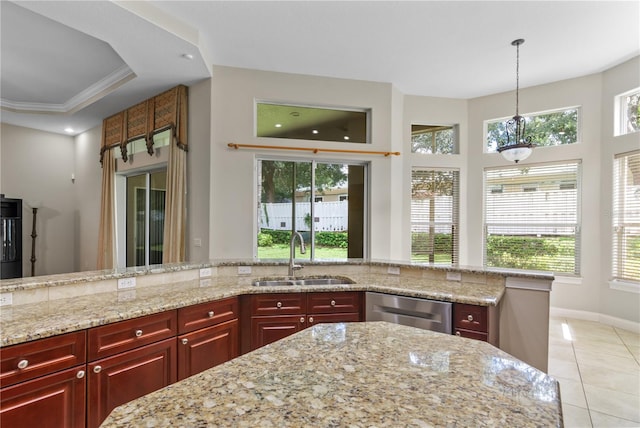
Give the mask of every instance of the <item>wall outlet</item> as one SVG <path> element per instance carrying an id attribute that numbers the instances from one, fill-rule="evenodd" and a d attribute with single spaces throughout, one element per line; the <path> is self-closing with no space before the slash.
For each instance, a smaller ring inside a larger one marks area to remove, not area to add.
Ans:
<path id="1" fill-rule="evenodd" d="M 461 281 L 461 273 L 459 272 L 447 272 L 446 275 L 446 279 L 449 281 Z"/>
<path id="2" fill-rule="evenodd" d="M 1 293 L 0 296 L 0 306 L 5 306 L 12 305 L 13 299 L 13 294 L 11 293 Z"/>
<path id="3" fill-rule="evenodd" d="M 118 289 L 125 289 L 132 288 L 136 286 L 136 278 L 134 277 L 130 277 L 128 278 L 122 278 L 118 279 Z"/>
<path id="4" fill-rule="evenodd" d="M 212 269 L 210 268 L 201 268 L 199 272 L 199 276 L 200 278 L 207 277 L 211 277 L 212 273 Z"/>
<path id="5" fill-rule="evenodd" d="M 387 272 L 392 275 L 399 275 L 400 273 L 400 267 L 396 266 L 389 266 Z"/>
<path id="6" fill-rule="evenodd" d="M 202 247 L 202 242 L 201 238 L 194 238 L 194 246 L 197 247 Z"/>
<path id="7" fill-rule="evenodd" d="M 251 266 L 238 266 L 238 274 L 241 275 L 247 275 L 251 274 L 252 270 Z"/>

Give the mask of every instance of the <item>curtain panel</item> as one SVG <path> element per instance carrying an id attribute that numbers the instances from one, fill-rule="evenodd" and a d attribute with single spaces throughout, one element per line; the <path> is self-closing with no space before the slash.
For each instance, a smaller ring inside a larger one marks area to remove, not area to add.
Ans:
<path id="1" fill-rule="evenodd" d="M 188 111 L 188 87 L 180 85 L 111 116 L 103 120 L 100 159 L 103 169 L 101 211 L 98 245 L 98 269 L 109 269 L 115 267 L 115 200 L 114 181 L 116 169 L 115 156 L 112 149 L 120 148 L 123 162 L 128 162 L 127 145 L 134 140 L 145 139 L 148 155 L 154 155 L 153 136 L 157 133 L 170 129 L 172 137 L 167 170 L 167 187 L 163 252 L 163 263 L 178 262 L 185 260 L 186 202 L 186 174 L 187 168 L 186 153 L 188 149 L 187 129 Z"/>

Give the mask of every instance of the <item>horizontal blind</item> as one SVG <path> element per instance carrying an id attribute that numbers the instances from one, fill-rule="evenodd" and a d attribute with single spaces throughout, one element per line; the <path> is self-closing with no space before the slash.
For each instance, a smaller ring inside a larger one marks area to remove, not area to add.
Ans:
<path id="1" fill-rule="evenodd" d="M 453 170 L 416 169 L 412 170 L 411 192 L 411 260 L 442 264 L 458 264 L 458 233 L 459 181 L 459 171 Z"/>
<path id="2" fill-rule="evenodd" d="M 485 170 L 485 202 L 484 217 L 485 221 L 484 262 L 485 266 L 529 270 L 536 270 L 579 275 L 580 245 L 579 214 L 580 163 L 576 162 L 567 163 L 530 166 L 522 166 Z"/>
<path id="3" fill-rule="evenodd" d="M 630 153 L 622 154 L 615 157 L 614 162 L 613 193 L 613 234 L 612 257 L 612 275 L 614 279 L 636 282 L 640 282 L 640 150 Z"/>

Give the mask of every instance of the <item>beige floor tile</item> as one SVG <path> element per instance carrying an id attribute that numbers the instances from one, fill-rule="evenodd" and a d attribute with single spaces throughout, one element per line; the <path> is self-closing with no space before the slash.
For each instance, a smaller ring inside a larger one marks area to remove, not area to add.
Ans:
<path id="1" fill-rule="evenodd" d="M 607 330 L 589 329 L 571 329 L 571 332 L 574 342 L 578 342 L 586 340 L 590 341 L 594 341 L 598 343 L 609 344 L 624 345 L 624 343 L 619 335 L 612 328 Z"/>
<path id="2" fill-rule="evenodd" d="M 561 359 L 550 358 L 549 361 L 548 374 L 554 377 L 559 378 L 563 378 L 577 381 L 581 381 L 578 369 L 576 362 L 572 361 L 561 360 Z"/>
<path id="3" fill-rule="evenodd" d="M 568 404 L 570 405 L 587 409 L 587 404 L 584 392 L 582 383 L 575 380 L 557 377 L 556 379 L 560 382 L 560 390 L 561 402 L 564 404 Z"/>
<path id="4" fill-rule="evenodd" d="M 601 366 L 597 366 L 586 364 L 579 364 L 579 369 L 582 381 L 586 385 L 591 385 L 612 390 L 640 396 L 640 369 L 633 371 L 618 371 L 614 366 L 607 370 L 603 370 Z"/>
<path id="5" fill-rule="evenodd" d="M 616 332 L 625 344 L 628 345 L 640 346 L 640 334 L 633 332 L 615 328 Z"/>
<path id="6" fill-rule="evenodd" d="M 585 428 L 592 427 L 589 411 L 586 409 L 574 406 L 567 404 L 562 405 L 564 428 Z"/>
<path id="7" fill-rule="evenodd" d="M 636 422 L 628 420 L 618 418 L 614 416 L 608 415 L 595 411 L 591 411 L 590 414 L 592 423 L 594 428 L 638 428 L 640 425 Z"/>
<path id="8" fill-rule="evenodd" d="M 599 354 L 605 355 L 609 355 L 627 358 L 631 356 L 628 347 L 622 344 L 610 344 L 593 341 L 586 341 L 577 341 L 573 343 L 576 354 L 581 351 L 584 351 Z"/>
<path id="9" fill-rule="evenodd" d="M 640 396 L 633 395 L 585 384 L 584 386 L 588 407 L 590 411 L 595 411 L 640 423 Z"/>
<path id="10" fill-rule="evenodd" d="M 570 361 L 576 361 L 575 354 L 572 345 L 564 343 L 560 344 L 553 343 L 555 344 L 550 344 L 548 356 L 551 358 Z"/>
<path id="11" fill-rule="evenodd" d="M 599 352 L 592 350 L 587 350 L 576 348 L 575 351 L 576 358 L 579 368 L 583 365 L 597 366 L 605 370 L 610 369 L 621 371 L 634 372 L 640 371 L 640 366 L 630 353 L 628 351 L 626 356 L 618 355 L 606 354 L 603 349 Z"/>

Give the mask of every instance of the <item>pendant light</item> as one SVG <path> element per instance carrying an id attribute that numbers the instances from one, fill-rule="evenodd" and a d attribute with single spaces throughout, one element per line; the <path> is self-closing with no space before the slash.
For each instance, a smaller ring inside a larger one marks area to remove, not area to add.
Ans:
<path id="1" fill-rule="evenodd" d="M 524 39 L 517 39 L 510 44 L 516 47 L 517 51 L 516 72 L 516 114 L 505 123 L 506 139 L 506 143 L 496 149 L 505 159 L 516 163 L 529 157 L 532 152 L 532 148 L 536 146 L 531 141 L 531 137 L 526 135 L 526 125 L 525 118 L 519 115 L 519 46 L 524 43 Z"/>

